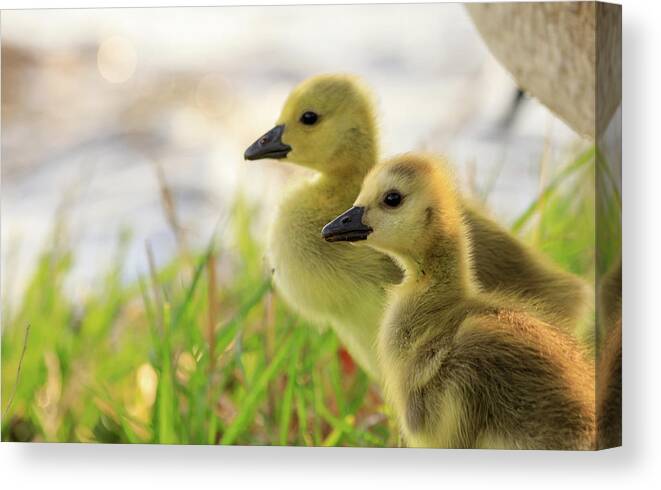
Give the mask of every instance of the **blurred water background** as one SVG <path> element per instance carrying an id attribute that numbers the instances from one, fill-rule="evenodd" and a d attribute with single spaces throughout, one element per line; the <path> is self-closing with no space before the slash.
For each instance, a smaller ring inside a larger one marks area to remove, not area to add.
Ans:
<path id="1" fill-rule="evenodd" d="M 276 162 L 243 162 L 243 151 L 254 139 L 271 128 L 290 89 L 304 78 L 323 72 L 349 72 L 361 75 L 376 93 L 385 155 L 419 148 L 444 153 L 454 162 L 466 190 L 484 198 L 494 214 L 507 224 L 535 198 L 546 175 L 586 144 L 537 101 L 526 99 L 513 118 L 507 118 L 517 90 L 509 75 L 492 58 L 461 4 L 387 5 L 2 11 L 2 283 L 5 301 L 19 296 L 36 254 L 48 238 L 57 214 L 65 209 L 76 246 L 76 261 L 67 289 L 74 295 L 84 295 L 112 256 L 120 230 L 131 230 L 132 240 L 124 277 L 130 279 L 148 269 L 144 245 L 149 240 L 159 264 L 166 262 L 178 249 L 164 208 L 161 179 L 167 183 L 185 239 L 192 245 L 205 245 L 218 222 L 223 223 L 240 193 L 254 206 L 254 230 L 259 237 L 286 184 L 303 170 Z"/>

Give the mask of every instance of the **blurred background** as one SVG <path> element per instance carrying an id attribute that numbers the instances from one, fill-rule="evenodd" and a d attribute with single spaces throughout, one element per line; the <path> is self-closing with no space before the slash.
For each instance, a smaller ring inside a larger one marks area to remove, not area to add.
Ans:
<path id="1" fill-rule="evenodd" d="M 378 392 L 329 332 L 320 333 L 294 318 L 271 290 L 264 272 L 261 226 L 268 222 L 285 186 L 304 170 L 277 162 L 243 162 L 243 150 L 273 124 L 289 91 L 306 77 L 325 72 L 349 72 L 362 76 L 377 96 L 383 155 L 420 148 L 446 154 L 455 165 L 465 191 L 482 200 L 498 219 L 567 268 L 588 277 L 593 273 L 594 220 L 591 146 L 536 101 L 520 95 L 511 78 L 490 55 L 461 4 L 395 5 L 2 11 L 2 348 L 3 440 L 341 445 L 398 445 L 398 438 Z M 547 188 L 572 198 L 553 200 Z"/>
<path id="2" fill-rule="evenodd" d="M 467 184 L 488 195 L 488 205 L 506 222 L 523 211 L 537 193 L 542 159 L 549 168 L 565 161 L 579 138 L 535 100 L 526 101 L 509 122 L 516 89 L 509 75 L 492 59 L 461 4 L 440 5 L 313 6 L 309 7 L 118 9 L 8 11 L 2 12 L 2 249 L 4 265 L 12 252 L 11 271 L 5 269 L 4 297 L 18 295 L 35 253 L 51 228 L 55 212 L 66 202 L 76 239 L 77 259 L 69 288 L 76 295 L 111 257 L 111 243 L 123 226 L 133 230 L 134 239 L 125 273 L 130 277 L 145 270 L 144 241 L 149 239 L 160 264 L 175 252 L 176 246 L 161 205 L 157 166 L 171 188 L 181 222 L 192 243 L 205 243 L 217 221 L 225 214 L 239 192 L 259 207 L 255 221 L 267 220 L 286 180 L 297 170 L 280 164 L 246 163 L 242 157 L 245 147 L 274 124 L 288 91 L 300 81 L 320 72 L 349 72 L 361 75 L 377 94 L 384 155 L 421 148 L 445 153 L 454 161 Z"/>

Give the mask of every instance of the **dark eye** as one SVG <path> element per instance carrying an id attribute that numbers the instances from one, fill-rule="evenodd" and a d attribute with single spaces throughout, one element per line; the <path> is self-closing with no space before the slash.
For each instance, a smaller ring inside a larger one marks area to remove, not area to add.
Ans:
<path id="1" fill-rule="evenodd" d="M 398 192 L 393 191 L 386 194 L 383 201 L 385 205 L 394 208 L 400 205 L 402 198 L 401 194 Z"/>
<path id="2" fill-rule="evenodd" d="M 312 125 L 316 123 L 318 119 L 319 116 L 315 113 L 310 111 L 305 111 L 300 118 L 300 120 L 303 124 L 308 125 Z"/>

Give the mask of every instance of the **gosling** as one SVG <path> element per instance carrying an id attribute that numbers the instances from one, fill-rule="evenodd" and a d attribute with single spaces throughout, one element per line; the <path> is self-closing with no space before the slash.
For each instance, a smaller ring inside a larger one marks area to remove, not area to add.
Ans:
<path id="1" fill-rule="evenodd" d="M 276 287 L 287 303 L 312 323 L 331 325 L 358 363 L 374 378 L 378 375 L 375 341 L 384 306 L 387 287 L 401 281 L 401 271 L 388 257 L 365 247 L 357 248 L 345 243 L 331 246 L 319 238 L 319 228 L 352 204 L 358 194 L 362 180 L 378 160 L 378 132 L 371 94 L 357 78 L 345 75 L 322 75 L 307 80 L 293 90 L 286 101 L 276 126 L 257 140 L 244 152 L 247 160 L 270 158 L 291 162 L 316 171 L 317 177 L 299 183 L 284 196 L 269 233 L 267 252 Z M 557 320 L 557 324 L 571 331 L 590 308 L 589 288 L 577 277 L 564 271 L 526 246 L 472 205 L 463 200 L 462 207 L 473 241 L 473 258 L 478 281 L 487 290 L 498 289 L 527 298 L 537 298 L 540 315 Z"/>
<path id="2" fill-rule="evenodd" d="M 406 273 L 402 283 L 391 288 L 389 302 L 378 336 L 378 350 L 387 398 L 394 408 L 407 443 L 414 447 L 538 449 L 593 449 L 595 444 L 594 370 L 570 336 L 531 315 L 518 299 L 499 293 L 483 293 L 473 275 L 469 235 L 457 190 L 443 162 L 427 155 L 407 154 L 384 163 L 369 173 L 353 207 L 323 228 L 322 235 L 328 241 L 346 240 L 364 243 L 392 257 Z"/>
<path id="3" fill-rule="evenodd" d="M 282 159 L 314 170 L 318 173 L 314 178 L 297 183 L 282 199 L 267 240 L 267 259 L 272 269 L 276 289 L 288 304 L 309 321 L 321 326 L 330 325 L 356 361 L 374 379 L 379 375 L 375 349 L 376 334 L 385 304 L 386 286 L 398 283 L 402 278 L 401 270 L 385 255 L 367 248 L 358 248 L 345 244 L 333 246 L 320 239 L 319 231 L 323 225 L 349 207 L 357 195 L 364 177 L 377 160 L 377 129 L 369 93 L 356 79 L 346 76 L 320 76 L 304 82 L 289 95 L 276 126 L 246 150 L 245 157 L 248 161 L 266 158 Z"/>

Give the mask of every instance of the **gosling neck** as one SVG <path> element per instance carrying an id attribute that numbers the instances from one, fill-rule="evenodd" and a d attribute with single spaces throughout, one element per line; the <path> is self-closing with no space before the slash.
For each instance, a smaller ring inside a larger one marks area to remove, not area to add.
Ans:
<path id="1" fill-rule="evenodd" d="M 432 233 L 424 242 L 416 244 L 417 250 L 402 254 L 397 258 L 405 271 L 404 284 L 411 286 L 432 290 L 437 297 L 445 302 L 452 302 L 464 299 L 475 293 L 477 289 L 473 276 L 468 247 L 468 239 L 462 228 L 458 236 L 450 237 L 441 233 Z"/>
<path id="2" fill-rule="evenodd" d="M 366 175 L 376 163 L 378 159 L 378 151 L 377 138 L 373 135 L 362 133 L 345 138 L 346 143 L 340 146 L 333 154 L 327 166 L 328 171 L 322 172 L 322 178 L 327 181 L 342 186 L 356 187 L 359 190 L 363 180 Z"/>

